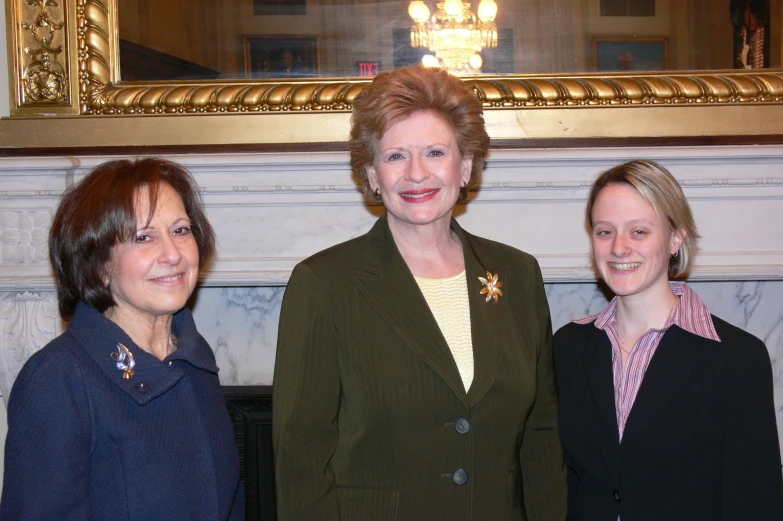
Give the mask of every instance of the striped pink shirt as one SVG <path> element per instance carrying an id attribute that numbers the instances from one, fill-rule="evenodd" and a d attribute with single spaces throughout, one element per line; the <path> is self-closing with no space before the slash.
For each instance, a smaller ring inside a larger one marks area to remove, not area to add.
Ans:
<path id="1" fill-rule="evenodd" d="M 663 329 L 649 329 L 634 345 L 623 369 L 617 325 L 615 317 L 617 301 L 615 297 L 605 309 L 599 313 L 572 321 L 581 324 L 587 324 L 594 321 L 596 327 L 606 332 L 612 345 L 612 356 L 616 413 L 620 441 L 622 441 L 625 425 L 647 369 L 663 336 L 671 325 L 676 325 L 691 333 L 711 340 L 720 341 L 711 318 L 710 312 L 694 291 L 682 281 L 669 281 L 674 294 L 680 297 L 670 314 Z"/>

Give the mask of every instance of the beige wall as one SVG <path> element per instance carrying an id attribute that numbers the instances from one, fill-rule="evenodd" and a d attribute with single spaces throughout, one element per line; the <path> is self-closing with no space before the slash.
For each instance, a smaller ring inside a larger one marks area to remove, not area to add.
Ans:
<path id="1" fill-rule="evenodd" d="M 120 36 L 131 41 L 212 69 L 219 69 L 221 49 L 212 42 L 220 41 L 220 24 L 215 24 L 219 10 L 218 0 L 118 0 L 119 12 Z"/>
<path id="2" fill-rule="evenodd" d="M 306 15 L 284 16 L 255 16 L 251 1 L 217 0 L 119 0 L 120 37 L 202 65 L 222 71 L 228 76 L 236 77 L 245 71 L 243 41 L 245 36 L 277 35 L 284 37 L 307 36 L 318 37 L 319 70 L 326 75 L 338 75 L 337 71 L 352 70 L 356 61 L 384 58 L 391 61 L 391 52 L 385 53 L 380 49 L 391 49 L 391 31 L 384 31 L 395 17 L 407 16 L 407 1 L 385 2 L 377 5 L 373 0 L 326 0 L 308 6 Z M 185 22 L 179 22 L 182 13 L 194 13 L 203 8 L 206 15 L 185 17 Z M 140 27 L 139 19 L 150 20 L 146 27 Z M 388 42 L 380 37 L 387 32 L 389 36 Z M 377 15 L 380 6 L 382 15 Z"/>

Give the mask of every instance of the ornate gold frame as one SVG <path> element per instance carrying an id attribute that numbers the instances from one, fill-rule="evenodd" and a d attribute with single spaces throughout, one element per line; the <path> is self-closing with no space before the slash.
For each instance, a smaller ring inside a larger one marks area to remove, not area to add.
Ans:
<path id="1" fill-rule="evenodd" d="M 346 141 L 351 103 L 367 80 L 290 81 L 285 83 L 260 81 L 186 82 L 119 82 L 117 0 L 53 0 L 6 0 L 12 119 L 0 122 L 0 146 L 53 147 L 104 146 L 322 143 Z M 485 76 L 465 79 L 484 103 L 490 135 L 495 139 L 513 140 L 538 139 L 768 135 L 783 135 L 783 71 L 767 70 L 759 72 L 717 71 L 654 74 Z M 213 118 L 208 125 L 192 125 L 195 114 Z M 118 122 L 126 132 L 117 133 Z"/>

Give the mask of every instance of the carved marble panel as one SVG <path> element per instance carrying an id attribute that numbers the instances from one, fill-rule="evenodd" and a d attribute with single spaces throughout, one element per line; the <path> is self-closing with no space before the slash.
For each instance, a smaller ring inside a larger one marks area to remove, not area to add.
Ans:
<path id="1" fill-rule="evenodd" d="M 8 292 L 0 292 L 0 389 L 7 403 L 12 384 L 25 362 L 34 354 L 61 332 L 62 328 L 57 309 L 56 293 Z"/>
<path id="2" fill-rule="evenodd" d="M 48 263 L 48 248 L 47 244 L 49 229 L 51 222 L 51 214 L 47 211 L 6 211 L 0 213 L 0 263 L 6 264 L 21 263 Z"/>

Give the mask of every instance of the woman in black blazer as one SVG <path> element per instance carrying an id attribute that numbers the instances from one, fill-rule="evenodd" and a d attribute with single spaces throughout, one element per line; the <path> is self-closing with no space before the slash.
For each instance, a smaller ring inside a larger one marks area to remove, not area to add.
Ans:
<path id="1" fill-rule="evenodd" d="M 554 341 L 556 374 L 559 388 L 559 426 L 568 469 L 569 491 L 569 520 L 606 521 L 783 520 L 783 478 L 773 398 L 772 369 L 767 351 L 762 341 L 712 315 L 685 282 L 669 282 L 669 275 L 680 276 L 689 269 L 698 236 L 687 200 L 677 182 L 665 168 L 651 161 L 632 161 L 604 172 L 593 184 L 585 213 L 591 235 L 594 260 L 599 274 L 616 296 L 603 312 L 573 321 L 556 332 Z"/>

